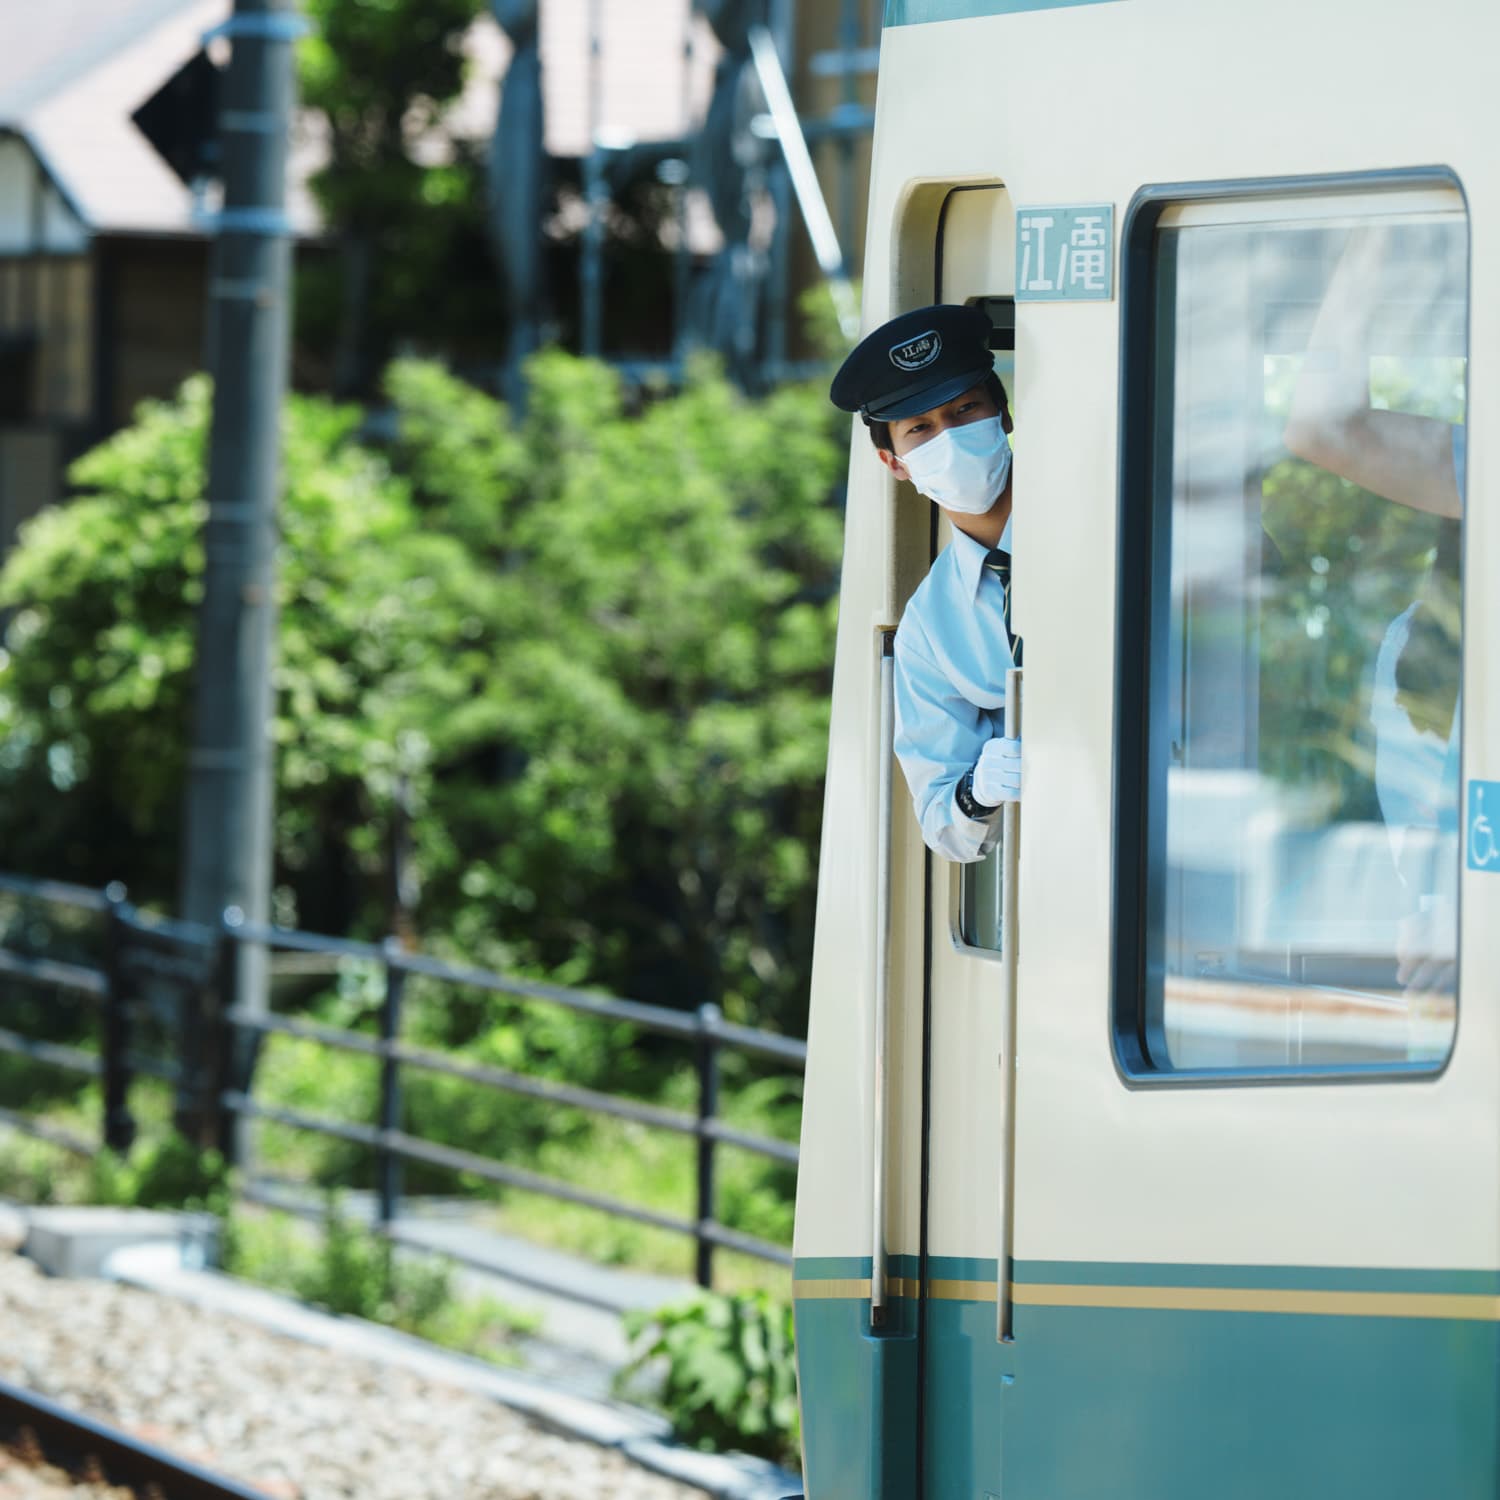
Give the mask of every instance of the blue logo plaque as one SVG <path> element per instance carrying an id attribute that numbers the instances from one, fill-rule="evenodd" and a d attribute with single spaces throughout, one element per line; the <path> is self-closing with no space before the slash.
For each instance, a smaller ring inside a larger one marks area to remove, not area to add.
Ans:
<path id="1" fill-rule="evenodd" d="M 1114 282 L 1113 204 L 1018 207 L 1016 215 L 1016 301 L 1050 301 L 1112 300 Z"/>

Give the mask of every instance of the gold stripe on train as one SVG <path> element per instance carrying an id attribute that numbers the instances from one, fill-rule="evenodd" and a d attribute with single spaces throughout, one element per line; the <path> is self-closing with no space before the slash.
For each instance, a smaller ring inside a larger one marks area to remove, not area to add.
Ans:
<path id="1" fill-rule="evenodd" d="M 794 1280 L 792 1289 L 794 1300 L 819 1300 L 852 1299 L 868 1300 L 871 1294 L 872 1282 L 870 1278 L 860 1279 L 836 1279 Z"/>
<path id="2" fill-rule="evenodd" d="M 1011 1284 L 1016 1305 L 1042 1307 L 1371 1317 L 1500 1322 L 1500 1296 L 1476 1294 L 1366 1292 L 1282 1289 L 1025 1284 Z M 796 1300 L 868 1299 L 872 1292 L 870 1279 L 796 1280 L 792 1291 Z M 995 1282 L 938 1278 L 928 1282 L 928 1300 L 995 1301 Z M 921 1288 L 917 1278 L 887 1277 L 887 1296 L 917 1299 Z"/>
<path id="3" fill-rule="evenodd" d="M 793 1282 L 793 1298 L 799 1300 L 866 1299 L 871 1296 L 872 1282 L 871 1278 L 857 1279 L 831 1279 L 800 1279 Z M 916 1299 L 921 1291 L 919 1279 L 888 1276 L 885 1280 L 886 1296 Z"/>
<path id="4" fill-rule="evenodd" d="M 1111 1309 L 1237 1312 L 1482 1321 L 1500 1321 L 1500 1296 L 1475 1294 L 1360 1292 L 1280 1289 L 1014 1284 L 1011 1291 L 1016 1305 Z"/>

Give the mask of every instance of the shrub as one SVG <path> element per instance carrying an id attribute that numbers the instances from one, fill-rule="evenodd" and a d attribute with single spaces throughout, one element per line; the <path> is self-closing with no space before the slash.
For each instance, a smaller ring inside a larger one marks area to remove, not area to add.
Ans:
<path id="1" fill-rule="evenodd" d="M 293 1294 L 335 1314 L 363 1318 L 498 1364 L 516 1363 L 515 1337 L 535 1330 L 540 1319 L 492 1298 L 462 1295 L 450 1267 L 439 1259 L 396 1251 L 390 1241 L 346 1215 L 335 1196 L 328 1197 L 320 1237 L 280 1218 L 236 1213 L 225 1229 L 225 1265 L 232 1273 Z"/>
<path id="2" fill-rule="evenodd" d="M 387 453 L 361 440 L 359 410 L 294 396 L 286 408 L 276 712 L 276 915 L 316 930 L 374 935 L 389 922 L 388 849 L 397 798 L 410 798 L 419 926 L 469 960 L 686 1007 L 714 1000 L 732 1017 L 800 1031 L 804 1022 L 842 520 L 837 498 L 846 424 L 812 385 L 746 399 L 704 363 L 680 390 L 630 402 L 609 367 L 551 351 L 535 358 L 526 419 L 432 365 L 400 361 L 387 374 L 398 436 Z M 197 608 L 203 585 L 204 458 L 211 390 L 200 377 L 74 464 L 70 478 L 86 494 L 33 518 L 0 573 L 0 831 L 10 867 L 98 886 L 120 878 L 139 904 L 174 905 Z M 453 997 L 447 1041 L 463 1042 L 506 1016 Z"/>
<path id="3" fill-rule="evenodd" d="M 627 1314 L 626 1327 L 636 1345 L 632 1364 L 622 1373 L 626 1382 L 659 1364 L 663 1376 L 655 1400 L 681 1439 L 703 1449 L 746 1451 L 792 1467 L 800 1466 L 800 1427 L 794 1354 L 793 1318 L 790 1307 L 762 1292 L 729 1297 L 701 1293 L 687 1301 L 653 1311 Z"/>

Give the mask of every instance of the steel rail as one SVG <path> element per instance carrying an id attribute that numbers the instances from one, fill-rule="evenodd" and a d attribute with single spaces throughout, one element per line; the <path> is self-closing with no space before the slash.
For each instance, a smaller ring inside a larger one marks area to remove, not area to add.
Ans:
<path id="1" fill-rule="evenodd" d="M 90 1158 L 96 1156 L 100 1148 L 99 1141 L 87 1139 L 63 1128 L 33 1118 L 22 1112 L 0 1107 L 0 1124 L 31 1138 L 43 1141 L 75 1155 Z"/>
<path id="2" fill-rule="evenodd" d="M 50 1459 L 49 1448 L 63 1448 L 69 1457 L 95 1459 L 110 1479 L 136 1487 L 154 1486 L 164 1500 L 267 1500 L 263 1493 L 66 1408 L 35 1393 L 0 1380 L 0 1429 L 9 1434 L 30 1429 Z"/>
<path id="3" fill-rule="evenodd" d="M 21 955 L 9 950 L 0 950 L 0 973 L 41 985 L 58 987 L 97 1000 L 103 999 L 107 995 L 108 983 L 104 974 L 97 970 L 70 963 Z"/>
<path id="4" fill-rule="evenodd" d="M 393 1042 L 318 1023 L 235 1008 L 225 1018 L 241 1029 L 311 1041 L 345 1052 L 396 1060 L 403 1065 L 456 1078 L 520 1096 L 623 1119 L 693 1137 L 707 1138 L 795 1166 L 798 1161 L 798 1146 L 738 1130 L 715 1119 L 702 1120 L 690 1113 L 621 1098 L 578 1086 L 563 1084 L 480 1063 L 473 1063 L 412 1044 Z M 0 1032 L 0 1050 L 4 1047 L 5 1032 Z"/>
<path id="5" fill-rule="evenodd" d="M 109 909 L 109 897 L 105 892 L 61 882 L 0 873 L 0 892 L 71 907 L 93 913 L 103 913 Z"/>
<path id="6" fill-rule="evenodd" d="M 244 923 L 226 929 L 226 936 L 235 942 L 260 944 L 276 950 L 354 958 L 382 968 L 517 999 L 542 1001 L 606 1020 L 630 1024 L 655 1033 L 696 1041 L 706 1030 L 697 1014 L 632 1000 L 586 993 L 544 981 L 508 976 L 398 948 L 390 949 L 260 924 Z M 735 1049 L 805 1065 L 806 1042 L 719 1020 L 709 1029 L 718 1041 Z"/>
<path id="7" fill-rule="evenodd" d="M 785 1248 L 725 1226 L 711 1219 L 690 1220 L 588 1190 L 536 1172 L 512 1167 L 475 1153 L 426 1141 L 401 1132 L 345 1122 L 296 1110 L 260 1104 L 232 1091 L 224 1096 L 226 1104 L 244 1115 L 327 1136 L 415 1162 L 472 1174 L 490 1182 L 585 1207 L 690 1238 L 697 1238 L 777 1264 L 790 1265 L 790 1256 Z M 305 1214 L 290 1208 L 304 1218 L 322 1218 L 324 1212 L 310 1208 Z M 244 1195 L 265 1202 L 248 1187 Z M 280 1199 L 273 1206 L 290 1207 Z"/>
<path id="8" fill-rule="evenodd" d="M 102 1060 L 96 1055 L 77 1048 L 61 1044 L 31 1039 L 6 1029 L 0 1029 L 0 1052 L 24 1057 L 59 1069 L 93 1077 L 101 1077 L 104 1071 Z"/>

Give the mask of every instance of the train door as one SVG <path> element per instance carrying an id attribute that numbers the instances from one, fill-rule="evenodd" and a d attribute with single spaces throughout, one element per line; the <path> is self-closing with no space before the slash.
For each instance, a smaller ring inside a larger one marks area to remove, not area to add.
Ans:
<path id="1" fill-rule="evenodd" d="M 1006 1127 L 1003 1079 L 1006 1064 L 1002 992 L 1013 935 L 1005 930 L 1005 873 L 1019 851 L 1002 841 L 983 863 L 959 865 L 928 855 L 927 1101 L 922 1293 L 921 1432 L 923 1494 L 930 1496 L 980 1496 L 999 1492 L 1003 1388 L 1011 1372 L 1008 1346 L 998 1339 L 995 1267 L 1010 1159 L 1002 1138 Z M 1026 371 L 1016 365 L 1014 285 L 1015 214 L 1008 190 L 995 186 L 957 188 L 947 197 L 939 220 L 935 262 L 935 300 L 952 303 L 977 302 L 992 316 L 996 369 L 1007 389 L 1015 424 L 1016 467 L 1014 541 L 1017 570 L 1014 620 L 1019 634 L 1025 633 L 1024 552 L 1028 530 L 1025 504 L 1028 445 Z M 947 541 L 948 526 L 931 507 L 933 556 Z"/>
<path id="2" fill-rule="evenodd" d="M 1442 171 L 1350 181 L 1142 193 L 1125 228 L 1132 291 L 1123 310 L 1124 456 L 1115 599 L 1083 596 L 1054 451 L 1068 436 L 1056 367 L 1095 309 L 1027 309 L 1015 358 L 1001 351 L 1016 414 L 1016 624 L 1044 672 L 1028 716 L 1025 844 L 987 866 L 930 865 L 921 1297 L 919 1469 L 927 1496 L 1051 1500 L 1077 1496 L 1489 1495 L 1497 1437 L 1492 1113 L 1479 1050 L 1456 1059 L 1463 738 L 1464 497 L 1468 484 L 1469 222 L 1458 185 Z M 1003 188 L 954 192 L 943 215 L 936 293 L 948 302 L 1011 294 L 1015 216 Z M 1059 767 L 1114 754 L 1115 824 L 1090 828 Z M 1115 376 L 1079 356 L 1070 398 L 1080 412 L 1106 409 Z M 1095 928 L 1080 873 L 1099 870 L 1114 845 L 1114 912 Z M 1015 1045 L 1007 1047 L 1002 979 L 1007 958 L 1018 960 Z M 1090 704 L 1113 699 L 1114 734 L 1082 733 Z M 1113 947 L 1112 1001 L 1087 970 Z M 1019 886 L 1020 926 L 1004 893 L 1007 866 Z"/>
<path id="3" fill-rule="evenodd" d="M 1125 218 L 1118 578 L 1113 608 L 1077 596 L 1054 608 L 1067 577 L 1049 547 L 1026 580 L 1028 650 L 1073 690 L 1040 712 L 1049 764 L 1027 782 L 1012 1281 L 1014 1340 L 987 1387 L 1000 1406 L 998 1453 L 976 1443 L 973 1482 L 936 1492 L 1053 1500 L 1109 1494 L 1177 1497 L 1492 1496 L 1496 1453 L 1495 1123 L 1490 982 L 1458 945 L 1465 756 L 1483 755 L 1470 705 L 1483 703 L 1480 647 L 1463 632 L 1488 567 L 1463 554 L 1485 502 L 1470 457 L 1470 213 L 1451 173 L 1416 172 L 1140 191 Z M 1113 753 L 1113 910 L 1097 912 L 1076 877 L 1090 832 L 1059 772 Z M 1113 735 L 1084 732 L 1082 703 L 1113 697 Z M 1113 679 L 1096 642 L 1115 634 Z M 1103 950 L 1115 959 L 1107 987 L 1096 962 Z"/>

